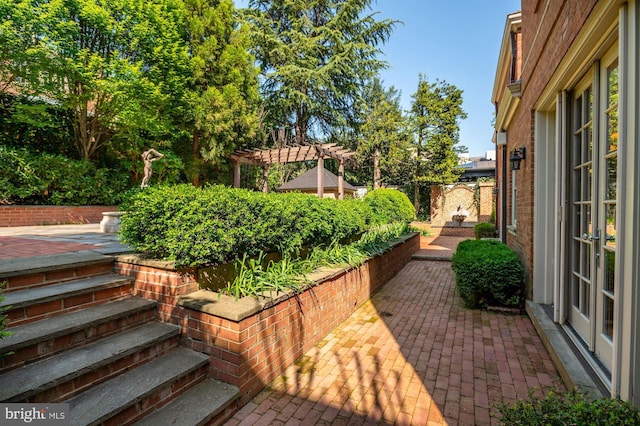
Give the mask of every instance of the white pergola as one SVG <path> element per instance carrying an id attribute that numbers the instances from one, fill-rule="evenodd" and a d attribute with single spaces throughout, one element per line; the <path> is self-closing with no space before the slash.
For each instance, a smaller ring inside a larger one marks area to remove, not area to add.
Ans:
<path id="1" fill-rule="evenodd" d="M 230 155 L 234 168 L 234 187 L 240 187 L 240 164 L 248 164 L 262 167 L 263 171 L 263 192 L 268 192 L 267 174 L 269 165 L 275 163 L 285 163 L 318 160 L 317 194 L 320 199 L 324 194 L 324 158 L 329 158 L 338 160 L 339 164 L 338 179 L 338 198 L 343 200 L 344 192 L 344 162 L 356 153 L 333 143 L 326 143 L 324 144 L 297 144 L 280 148 L 266 149 L 240 150 L 235 152 Z"/>

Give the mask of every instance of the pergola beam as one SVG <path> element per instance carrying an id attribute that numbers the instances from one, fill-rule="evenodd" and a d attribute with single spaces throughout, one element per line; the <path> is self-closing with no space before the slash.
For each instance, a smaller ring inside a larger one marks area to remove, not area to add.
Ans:
<path id="1" fill-rule="evenodd" d="M 318 160 L 319 175 L 318 176 L 318 194 L 321 198 L 324 188 L 323 177 L 320 172 L 324 169 L 324 159 L 327 158 L 338 160 L 340 165 L 339 180 L 339 188 L 343 187 L 344 162 L 356 153 L 337 145 L 336 143 L 326 143 L 324 144 L 298 144 L 271 149 L 238 150 L 230 155 L 234 165 L 234 186 L 239 188 L 240 180 L 240 164 L 249 164 L 262 167 L 265 171 L 270 164 L 279 163 L 285 163 Z M 339 199 L 343 192 L 339 190 Z"/>

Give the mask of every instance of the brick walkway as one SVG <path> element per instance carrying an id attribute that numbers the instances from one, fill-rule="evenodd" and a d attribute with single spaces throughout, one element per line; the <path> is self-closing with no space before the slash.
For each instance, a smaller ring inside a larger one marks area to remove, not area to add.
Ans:
<path id="1" fill-rule="evenodd" d="M 448 261 L 412 261 L 388 284 L 264 391 L 239 411 L 226 425 L 395 425 L 480 425 L 499 424 L 491 405 L 497 402 L 526 398 L 531 387 L 538 393 L 551 388 L 564 389 L 554 366 L 528 318 L 523 316 L 466 310 L 455 292 L 454 276 Z"/>
<path id="2" fill-rule="evenodd" d="M 415 253 L 414 257 L 424 260 L 450 260 L 459 242 L 466 240 L 468 237 L 437 236 L 420 236 L 420 250 Z"/>

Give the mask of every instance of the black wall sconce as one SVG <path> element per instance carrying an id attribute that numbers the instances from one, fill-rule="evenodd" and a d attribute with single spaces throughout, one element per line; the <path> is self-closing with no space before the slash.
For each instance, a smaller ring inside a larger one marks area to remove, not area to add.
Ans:
<path id="1" fill-rule="evenodd" d="M 522 147 L 518 149 L 514 148 L 512 154 L 510 158 L 511 168 L 511 170 L 520 170 L 520 162 L 526 158 L 526 147 Z"/>

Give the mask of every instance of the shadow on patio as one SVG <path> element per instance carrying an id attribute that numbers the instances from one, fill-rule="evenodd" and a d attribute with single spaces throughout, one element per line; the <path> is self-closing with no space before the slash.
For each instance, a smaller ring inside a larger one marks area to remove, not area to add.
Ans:
<path id="1" fill-rule="evenodd" d="M 499 423 L 491 406 L 497 402 L 526 398 L 530 389 L 535 388 L 538 394 L 551 388 L 564 389 L 557 372 L 528 317 L 516 315 L 467 310 L 455 292 L 454 275 L 448 262 L 414 260 L 367 302 L 252 401 L 239 411 L 227 425 L 326 424 L 416 424 L 467 424 L 486 425 Z"/>

